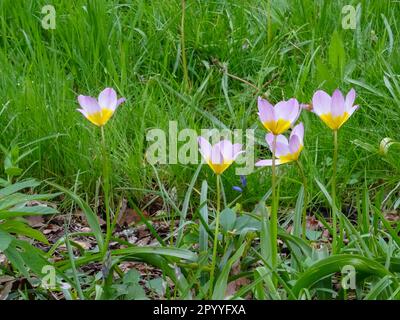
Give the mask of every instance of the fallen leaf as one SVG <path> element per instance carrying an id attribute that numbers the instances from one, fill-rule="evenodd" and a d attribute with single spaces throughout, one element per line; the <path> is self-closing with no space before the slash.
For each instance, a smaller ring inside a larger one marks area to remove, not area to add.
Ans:
<path id="1" fill-rule="evenodd" d="M 38 228 L 44 226 L 44 218 L 41 216 L 38 215 L 34 216 L 29 216 L 25 217 L 25 218 L 30 226 L 34 228 Z"/>
<path id="2" fill-rule="evenodd" d="M 393 211 L 385 212 L 384 215 L 387 221 L 388 220 L 390 222 L 398 222 L 400 219 L 400 213 L 399 213 L 395 210 Z"/>
<path id="3" fill-rule="evenodd" d="M 4 276 L 0 276 L 0 284 L 2 284 L 6 282 L 13 281 L 15 278 L 11 276 L 5 275 Z"/>
<path id="4" fill-rule="evenodd" d="M 74 242 L 81 246 L 83 249 L 87 250 L 91 248 L 91 244 L 89 242 L 77 240 L 74 240 Z"/>
<path id="5" fill-rule="evenodd" d="M 0 300 L 6 300 L 12 288 L 12 286 L 14 282 L 15 281 L 11 281 L 6 283 L 3 289 L 0 293 Z"/>
<path id="6" fill-rule="evenodd" d="M 250 283 L 250 279 L 243 277 L 242 277 L 230 282 L 229 282 L 226 289 L 225 294 L 226 297 L 233 296 L 240 288 L 241 287 Z M 233 266 L 231 271 L 231 275 L 236 275 L 240 273 L 240 263 L 236 262 Z"/>
<path id="7" fill-rule="evenodd" d="M 44 230 L 43 229 L 43 234 L 47 235 L 53 233 L 54 233 L 62 229 L 62 227 L 58 225 L 52 224 L 48 224 Z"/>
<path id="8" fill-rule="evenodd" d="M 120 213 L 120 215 L 117 222 L 120 227 L 125 226 L 130 226 L 133 224 L 141 221 L 141 217 L 140 216 L 135 210 L 131 208 L 127 208 L 127 209 Z M 148 217 L 148 213 L 145 211 L 143 211 L 143 215 Z"/>

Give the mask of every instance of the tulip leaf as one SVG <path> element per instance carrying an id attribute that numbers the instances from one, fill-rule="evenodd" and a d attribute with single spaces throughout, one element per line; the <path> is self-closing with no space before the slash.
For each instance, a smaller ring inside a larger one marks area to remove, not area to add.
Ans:
<path id="1" fill-rule="evenodd" d="M 102 231 L 99 222 L 98 218 L 92 210 L 89 205 L 73 192 L 63 187 L 51 182 L 46 182 L 50 185 L 56 188 L 62 192 L 68 195 L 71 199 L 75 201 L 77 205 L 81 208 L 84 213 L 88 223 L 97 241 L 100 251 L 103 247 L 104 241 Z"/>
<path id="2" fill-rule="evenodd" d="M 13 239 L 13 238 L 10 234 L 6 232 L 1 229 L 0 230 L 0 251 L 5 251 L 8 247 L 12 241 Z"/>
<path id="3" fill-rule="evenodd" d="M 296 297 L 298 297 L 303 289 L 310 289 L 320 281 L 337 272 L 341 272 L 342 268 L 349 265 L 355 268 L 358 277 L 362 276 L 375 276 L 380 278 L 393 275 L 386 268 L 376 261 L 360 255 L 352 254 L 342 254 L 331 256 L 317 262 L 305 271 L 296 282 L 292 290 Z"/>
<path id="4" fill-rule="evenodd" d="M 223 267 L 219 276 L 216 281 L 212 297 L 213 300 L 220 300 L 225 298 L 225 294 L 228 283 L 228 277 L 231 270 L 232 266 L 242 255 L 244 251 L 247 244 L 248 243 L 244 242 L 231 258 L 229 258 L 227 262 Z"/>
<path id="5" fill-rule="evenodd" d="M 199 175 L 202 164 L 200 163 L 193 176 L 185 195 L 185 197 L 182 208 L 180 216 L 179 229 L 176 244 L 179 247 L 183 237 L 184 225 L 186 221 L 187 212 L 189 207 L 189 203 L 192 192 L 192 191 L 197 180 L 198 175 Z"/>
<path id="6" fill-rule="evenodd" d="M 221 226 L 225 232 L 231 231 L 233 228 L 235 224 L 236 218 L 236 213 L 230 208 L 225 208 L 220 214 L 220 222 Z"/>

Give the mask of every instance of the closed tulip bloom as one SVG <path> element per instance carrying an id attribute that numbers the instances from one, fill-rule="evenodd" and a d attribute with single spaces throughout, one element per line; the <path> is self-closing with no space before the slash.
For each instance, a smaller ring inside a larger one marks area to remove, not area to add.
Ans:
<path id="1" fill-rule="evenodd" d="M 278 135 L 283 133 L 290 128 L 290 127 L 296 120 L 299 116 L 300 110 L 298 101 L 294 98 L 284 101 L 279 102 L 274 106 L 266 100 L 259 97 L 258 100 L 258 114 L 263 125 L 263 126 L 273 134 Z"/>
<path id="2" fill-rule="evenodd" d="M 228 140 L 223 140 L 217 143 L 212 146 L 208 141 L 208 140 L 200 136 L 198 139 L 199 146 L 199 150 L 202 156 L 207 163 L 214 172 L 215 174 L 219 175 L 223 173 L 235 160 L 239 154 L 243 153 L 242 149 L 242 145 L 237 143 L 233 144 Z"/>
<path id="3" fill-rule="evenodd" d="M 313 110 L 322 120 L 327 126 L 333 130 L 337 130 L 345 123 L 358 107 L 358 105 L 353 106 L 354 100 L 355 102 L 356 93 L 354 89 L 351 89 L 345 97 L 343 95 L 340 90 L 337 89 L 333 92 L 332 97 L 322 90 L 318 90 L 314 95 L 312 101 Z"/>
<path id="4" fill-rule="evenodd" d="M 98 100 L 93 97 L 81 95 L 78 96 L 78 101 L 82 109 L 77 109 L 77 111 L 81 112 L 89 121 L 98 126 L 104 126 L 112 116 L 118 106 L 126 100 L 123 98 L 117 99 L 117 95 L 114 89 L 110 88 L 105 88 L 99 95 Z"/>
<path id="5" fill-rule="evenodd" d="M 283 135 L 278 135 L 276 138 L 276 148 L 275 154 L 277 159 L 275 160 L 276 165 L 282 164 L 294 161 L 297 161 L 303 148 L 304 128 L 303 124 L 301 123 L 294 127 L 290 135 L 289 140 Z M 272 158 L 267 160 L 262 160 L 258 161 L 255 165 L 259 167 L 264 166 L 272 166 Z M 268 144 L 271 151 L 273 151 L 273 143 L 274 135 L 270 133 L 266 135 L 266 140 Z"/>

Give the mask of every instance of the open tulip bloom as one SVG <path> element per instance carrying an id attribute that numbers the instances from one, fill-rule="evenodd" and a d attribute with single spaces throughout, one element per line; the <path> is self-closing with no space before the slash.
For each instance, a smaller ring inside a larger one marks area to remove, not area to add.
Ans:
<path id="1" fill-rule="evenodd" d="M 304 127 L 302 122 L 294 127 L 290 135 L 289 140 L 283 135 L 278 135 L 276 138 L 276 142 L 275 155 L 277 158 L 275 162 L 276 165 L 282 164 L 298 160 L 300 153 L 303 149 Z M 271 151 L 273 151 L 273 147 L 274 135 L 269 132 L 266 136 L 266 140 L 268 144 Z M 258 161 L 255 165 L 259 167 L 262 166 L 272 166 L 272 158 L 267 160 L 262 160 Z"/>
<path id="2" fill-rule="evenodd" d="M 266 100 L 259 97 L 258 100 L 258 114 L 263 125 L 263 126 L 273 134 L 278 135 L 283 133 L 290 128 L 290 127 L 297 119 L 300 113 L 300 109 L 298 101 L 294 98 L 284 101 L 279 102 L 274 106 Z"/>
<path id="3" fill-rule="evenodd" d="M 223 173 L 235 160 L 239 154 L 243 153 L 242 149 L 242 145 L 237 143 L 235 144 L 228 140 L 223 140 L 213 145 L 210 144 L 208 140 L 200 136 L 198 139 L 199 146 L 199 150 L 202 156 L 207 163 L 214 172 L 215 174 L 219 175 Z"/>
<path id="4" fill-rule="evenodd" d="M 82 109 L 77 109 L 77 111 L 81 112 L 89 121 L 98 126 L 104 126 L 112 116 L 118 106 L 126 100 L 123 98 L 117 99 L 117 95 L 114 89 L 110 88 L 105 88 L 99 95 L 98 100 L 93 97 L 81 95 L 78 96 L 78 101 Z"/>
<path id="5" fill-rule="evenodd" d="M 355 102 L 356 93 L 354 89 L 351 89 L 345 97 L 343 95 L 340 90 L 337 89 L 333 92 L 332 97 L 324 91 L 320 90 L 316 91 L 312 99 L 312 104 L 313 110 L 322 120 L 327 126 L 333 130 L 337 130 L 345 123 L 358 107 L 358 105 L 353 106 L 354 100 Z"/>

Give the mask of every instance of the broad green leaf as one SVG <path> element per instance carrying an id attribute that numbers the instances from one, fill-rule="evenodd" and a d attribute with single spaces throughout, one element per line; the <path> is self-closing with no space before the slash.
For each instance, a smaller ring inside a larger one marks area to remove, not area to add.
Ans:
<path id="1" fill-rule="evenodd" d="M 8 260 L 30 281 L 32 281 L 30 274 L 31 272 L 35 274 L 38 278 L 42 278 L 45 274 L 42 273 L 43 267 L 47 266 L 52 264 L 44 257 L 44 252 L 35 247 L 31 245 L 26 241 L 20 240 L 15 239 L 4 252 Z"/>
<path id="2" fill-rule="evenodd" d="M 51 182 L 46 182 L 50 185 L 54 187 L 62 192 L 66 194 L 81 208 L 84 213 L 91 230 L 94 234 L 101 252 L 104 244 L 103 235 L 99 222 L 97 215 L 93 212 L 89 205 L 73 192 L 63 187 Z"/>
<path id="3" fill-rule="evenodd" d="M 182 259 L 193 262 L 197 261 L 197 255 L 193 252 L 185 249 L 166 247 L 154 247 L 148 246 L 146 247 L 129 247 L 127 248 L 114 250 L 112 254 L 118 256 L 127 255 L 150 254 L 155 254 L 173 258 L 177 258 Z"/>
<path id="4" fill-rule="evenodd" d="M 35 201 L 48 200 L 60 195 L 60 193 L 50 194 L 38 194 L 30 195 L 19 193 L 15 193 L 4 197 L 0 197 L 0 211 L 1 211 L 12 208 L 16 206 L 23 206 L 26 202 Z"/>
<path id="5" fill-rule="evenodd" d="M 309 289 L 313 287 L 316 283 L 337 272 L 340 272 L 344 266 L 350 265 L 354 267 L 357 273 L 357 277 L 364 276 L 375 276 L 379 278 L 382 278 L 388 275 L 393 276 L 390 272 L 379 263 L 373 260 L 360 255 L 344 254 L 334 255 L 319 261 L 313 265 L 302 274 L 296 282 L 293 288 L 293 292 L 298 298 L 301 291 L 306 288 Z"/>
<path id="6" fill-rule="evenodd" d="M 345 64 L 346 62 L 346 55 L 344 47 L 343 42 L 340 35 L 336 30 L 332 35 L 330 44 L 329 49 L 329 63 L 331 67 L 334 71 L 339 73 L 341 79 L 343 77 Z"/>
<path id="7" fill-rule="evenodd" d="M 379 299 L 380 294 L 385 290 L 388 289 L 390 290 L 390 286 L 392 282 L 390 276 L 385 276 L 373 285 L 371 289 L 366 295 L 364 298 L 364 300 L 374 300 Z M 383 297 L 380 299 L 384 299 L 387 297 Z"/>
<path id="8" fill-rule="evenodd" d="M 17 217 L 22 216 L 33 216 L 42 215 L 57 214 L 58 212 L 57 210 L 51 207 L 44 206 L 40 205 L 35 205 L 37 206 L 25 207 L 15 207 L 8 210 L 0 210 L 0 219 L 4 219 Z"/>
<path id="9" fill-rule="evenodd" d="M 1 229 L 0 228 L 0 251 L 5 251 L 8 247 L 12 241 L 13 239 L 13 238 L 10 234 L 6 232 Z M 1 228 L 1 224 L 0 227 Z"/>
<path id="10" fill-rule="evenodd" d="M 202 166 L 202 164 L 200 164 L 197 168 L 192 178 L 188 188 L 186 192 L 181 212 L 179 225 L 179 229 L 176 242 L 177 247 L 179 247 L 182 240 L 183 235 L 184 227 L 183 227 L 186 222 L 187 210 L 188 212 L 190 198 L 192 193 L 192 191 L 196 182 Z"/>
<path id="11" fill-rule="evenodd" d="M 32 188 L 37 187 L 41 183 L 34 179 L 29 179 L 27 180 L 21 181 L 8 186 L 0 190 L 0 196 L 7 196 L 26 188 Z"/>
<path id="12" fill-rule="evenodd" d="M 1 228 L 6 231 L 17 236 L 24 236 L 40 241 L 40 242 L 48 244 L 49 243 L 47 239 L 41 232 L 37 230 L 32 228 L 25 223 L 21 221 L 11 220 L 7 221 L 6 221 L 0 225 Z"/>
<path id="13" fill-rule="evenodd" d="M 222 229 L 226 232 L 231 231 L 233 228 L 235 224 L 236 218 L 236 213 L 230 208 L 225 208 L 220 214 L 220 222 Z"/>
<path id="14" fill-rule="evenodd" d="M 293 219 L 293 235 L 299 237 L 301 236 L 302 230 L 302 220 L 304 201 L 304 186 L 302 185 L 299 192 L 296 203 L 294 216 Z"/>
<path id="15" fill-rule="evenodd" d="M 228 279 L 232 266 L 242 255 L 247 244 L 245 241 L 241 246 L 235 253 L 227 262 L 223 267 L 220 274 L 215 283 L 215 285 L 212 297 L 213 300 L 220 300 L 225 298 L 225 294 L 228 283 Z"/>

